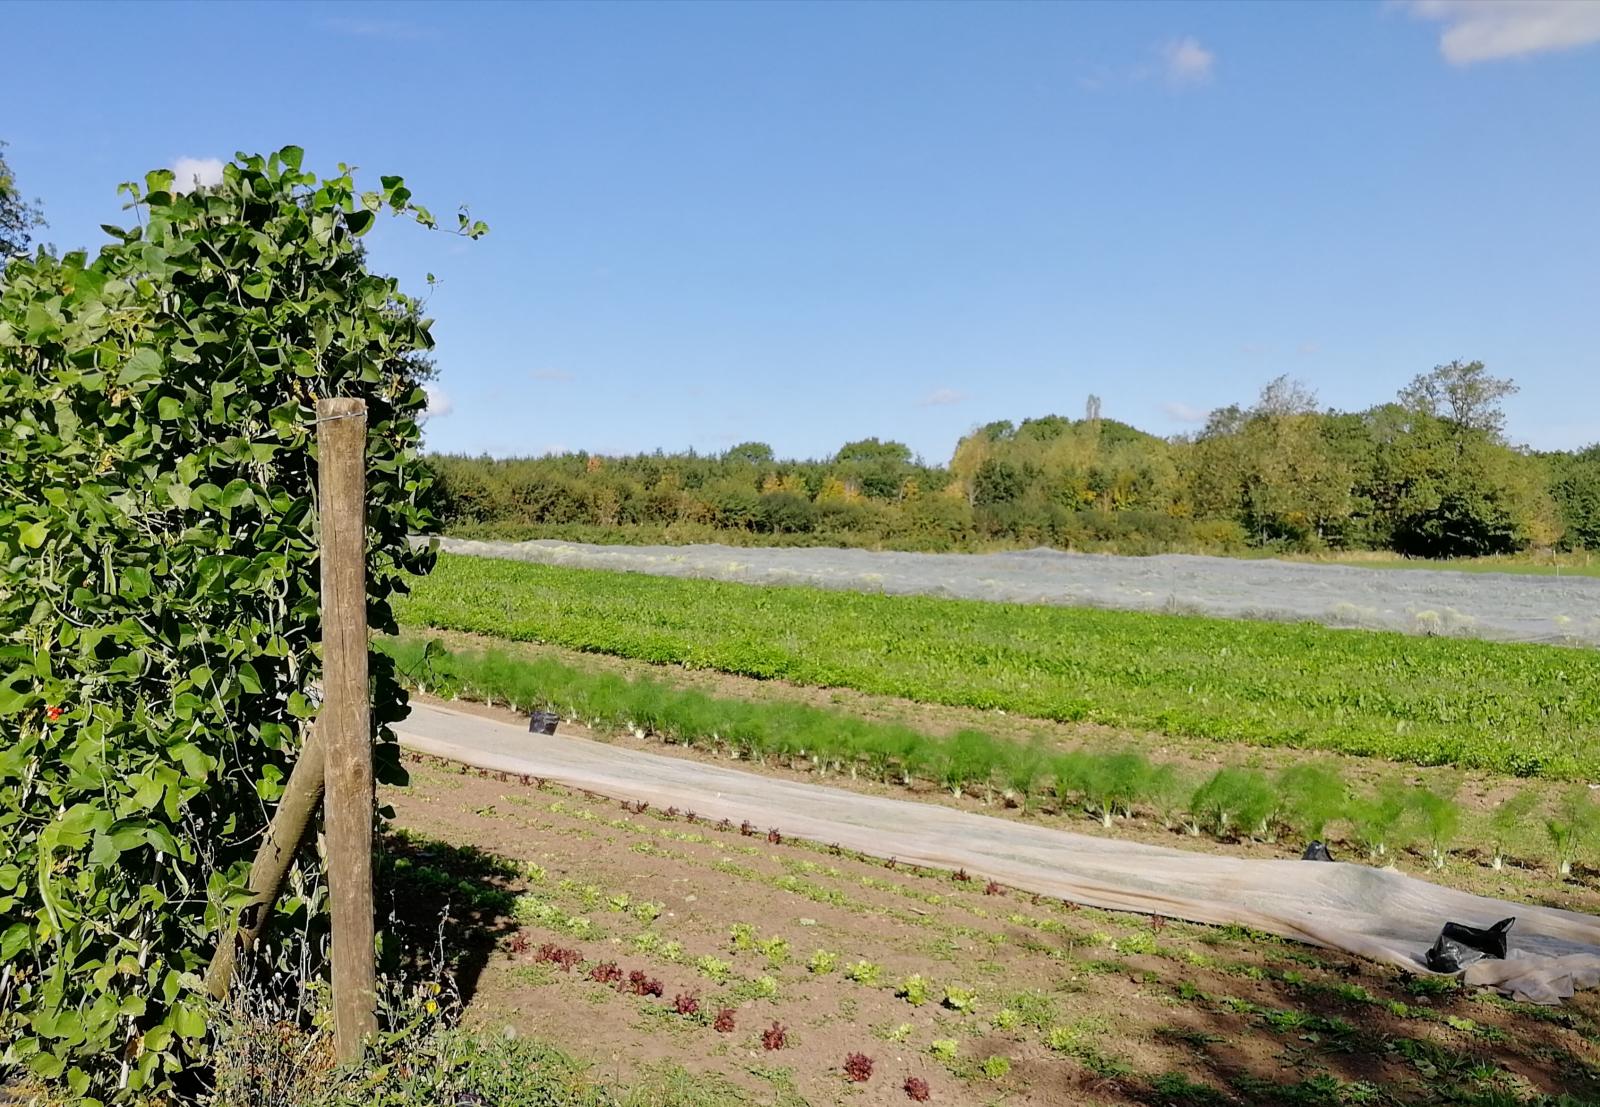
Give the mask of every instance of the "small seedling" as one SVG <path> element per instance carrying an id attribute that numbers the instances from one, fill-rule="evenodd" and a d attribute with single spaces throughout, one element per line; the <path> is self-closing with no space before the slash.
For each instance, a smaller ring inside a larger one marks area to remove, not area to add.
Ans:
<path id="1" fill-rule="evenodd" d="M 1524 790 L 1514 794 L 1497 805 L 1490 814 L 1490 823 L 1493 840 L 1491 865 L 1496 871 L 1503 868 L 1507 841 L 1519 825 L 1523 823 L 1532 812 L 1537 803 L 1537 796 L 1532 790 Z"/>
<path id="2" fill-rule="evenodd" d="M 845 971 L 846 978 L 852 981 L 870 986 L 874 986 L 878 983 L 881 972 L 880 966 L 865 960 L 861 960 L 849 965 Z"/>
<path id="3" fill-rule="evenodd" d="M 591 968 L 588 975 L 590 980 L 610 986 L 616 986 L 623 980 L 624 974 L 615 962 L 608 961 L 596 965 Z"/>
<path id="4" fill-rule="evenodd" d="M 1020 1020 L 1019 1012 L 1011 1008 L 1001 1008 L 994 1016 L 993 1023 L 996 1029 L 1003 1030 L 1010 1030 L 1015 1028 Z"/>
<path id="5" fill-rule="evenodd" d="M 909 1023 L 902 1023 L 888 1032 L 885 1036 L 887 1041 L 898 1043 L 906 1041 L 914 1031 L 914 1026 Z"/>
<path id="6" fill-rule="evenodd" d="M 953 1039 L 937 1039 L 930 1042 L 929 1052 L 941 1061 L 950 1062 L 956 1059 L 958 1051 L 958 1042 Z"/>
<path id="7" fill-rule="evenodd" d="M 824 950 L 817 950 L 812 955 L 807 964 L 808 969 L 811 973 L 821 975 L 833 972 L 837 966 L 838 957 L 836 953 Z"/>
<path id="8" fill-rule="evenodd" d="M 931 1094 L 930 1088 L 926 1080 L 916 1076 L 908 1076 L 903 1086 L 905 1092 L 908 1098 L 917 1102 L 929 1101 Z"/>
<path id="9" fill-rule="evenodd" d="M 756 997 L 770 999 L 776 996 L 778 991 L 777 981 L 771 975 L 763 975 L 756 978 L 752 983 L 752 990 Z"/>
<path id="10" fill-rule="evenodd" d="M 780 969 L 789 959 L 789 943 L 780 936 L 756 942 L 756 947 L 763 957 L 769 967 L 774 970 Z"/>
<path id="11" fill-rule="evenodd" d="M 945 989 L 942 1003 L 944 1007 L 965 1014 L 970 1014 L 976 1008 L 976 994 L 972 990 L 955 986 L 950 986 Z"/>
<path id="12" fill-rule="evenodd" d="M 732 963 L 707 955 L 697 959 L 695 963 L 696 970 L 719 984 L 725 982 L 731 971 Z"/>
<path id="13" fill-rule="evenodd" d="M 694 992 L 679 993 L 674 999 L 673 1006 L 675 1013 L 684 1016 L 694 1016 L 698 1014 L 700 1009 L 698 994 Z"/>
<path id="14" fill-rule="evenodd" d="M 785 1048 L 787 1041 L 787 1030 L 780 1023 L 775 1021 L 770 1027 L 762 1032 L 762 1047 L 768 1051 L 776 1051 Z"/>
<path id="15" fill-rule="evenodd" d="M 926 1003 L 929 997 L 929 983 L 923 976 L 914 974 L 903 981 L 896 994 L 904 999 L 913 1006 L 921 1006 Z"/>
<path id="16" fill-rule="evenodd" d="M 734 1009 L 725 1007 L 719 1010 L 712 1024 L 713 1028 L 716 1032 L 725 1034 L 734 1032 L 736 1026 Z"/>
<path id="17" fill-rule="evenodd" d="M 982 1063 L 980 1067 L 984 1075 L 991 1079 L 999 1080 L 1009 1074 L 1011 1065 L 1009 1059 L 998 1055 L 987 1057 Z"/>
<path id="18" fill-rule="evenodd" d="M 629 973 L 627 983 L 627 989 L 635 995 L 661 997 L 664 991 L 664 987 L 660 980 L 650 978 L 642 970 L 634 970 Z"/>
<path id="19" fill-rule="evenodd" d="M 635 918 L 644 923 L 648 924 L 659 918 L 664 910 L 664 904 L 645 901 L 634 906 L 632 912 Z"/>
<path id="20" fill-rule="evenodd" d="M 986 883 L 983 894 L 991 896 L 1004 896 L 1005 892 L 1004 887 L 996 881 L 990 880 Z"/>
<path id="21" fill-rule="evenodd" d="M 870 1057 L 858 1052 L 852 1052 L 846 1057 L 843 1067 L 847 1079 L 856 1083 L 863 1083 L 869 1080 L 872 1074 L 874 1062 Z"/>
<path id="22" fill-rule="evenodd" d="M 755 928 L 751 924 L 743 923 L 735 923 L 731 929 L 730 934 L 730 945 L 736 952 L 753 952 L 756 948 Z"/>
<path id="23" fill-rule="evenodd" d="M 776 828 L 770 828 L 767 833 L 767 840 L 769 844 L 777 845 L 781 845 L 784 839 L 780 831 Z"/>

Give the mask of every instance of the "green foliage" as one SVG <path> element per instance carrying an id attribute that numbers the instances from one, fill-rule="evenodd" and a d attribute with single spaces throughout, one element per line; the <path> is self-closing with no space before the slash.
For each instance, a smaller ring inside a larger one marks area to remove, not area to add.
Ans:
<path id="1" fill-rule="evenodd" d="M 954 1039 L 935 1039 L 930 1043 L 929 1052 L 939 1060 L 947 1063 L 955 1060 L 958 1054 L 958 1041 Z"/>
<path id="2" fill-rule="evenodd" d="M 876 987 L 881 975 L 881 966 L 865 960 L 859 960 L 849 965 L 845 971 L 846 978 L 854 982 Z"/>
<path id="3" fill-rule="evenodd" d="M 1267 837 L 1278 803 L 1277 794 L 1266 776 L 1258 770 L 1229 767 L 1219 770 L 1197 790 L 1191 802 L 1191 811 L 1220 838 L 1235 835 Z"/>
<path id="4" fill-rule="evenodd" d="M 1532 790 L 1524 789 L 1512 794 L 1493 808 L 1489 820 L 1492 837 L 1492 866 L 1496 869 L 1503 868 L 1506 845 L 1521 825 L 1527 821 L 1538 801 L 1537 795 Z"/>
<path id="5" fill-rule="evenodd" d="M 745 443 L 718 457 L 656 454 L 601 458 L 582 453 L 510 460 L 445 456 L 432 459 L 440 475 L 442 512 L 454 532 L 495 537 L 544 537 L 606 542 L 719 541 L 937 549 L 1040 545 L 1127 553 L 1236 552 L 1248 545 L 1269 549 L 1380 548 L 1429 557 L 1485 555 L 1563 541 L 1570 546 L 1600 544 L 1600 471 L 1564 452 L 1537 459 L 1506 444 L 1500 400 L 1514 387 L 1474 363 L 1455 362 L 1418 377 L 1395 401 L 1352 413 L 1323 411 L 1305 386 L 1284 377 L 1268 383 L 1253 406 L 1219 408 L 1194 439 L 1162 439 L 1093 412 L 1079 421 L 1056 416 L 987 424 L 960 440 L 945 468 L 916 462 L 903 444 L 868 439 L 847 444 L 828 461 L 780 461 L 764 443 Z"/>
<path id="6" fill-rule="evenodd" d="M 676 579 L 442 555 L 437 570 L 396 606 L 409 627 L 433 626 L 816 686 L 838 687 L 1070 722 L 1084 721 L 1238 743 L 1303 747 L 1528 775 L 1586 776 L 1600 772 L 1600 755 L 1587 737 L 1600 728 L 1600 659 L 1595 652 L 1492 642 L 1341 631 L 1318 626 L 830 591 Z M 984 642 L 982 664 L 973 664 L 973 641 Z"/>
<path id="7" fill-rule="evenodd" d="M 1347 785 L 1335 770 L 1313 763 L 1299 763 L 1279 773 L 1277 784 L 1281 797 L 1281 816 L 1293 832 L 1304 841 L 1320 840 L 1326 837 L 1325 829 L 1328 823 L 1345 815 L 1347 806 Z"/>
<path id="8" fill-rule="evenodd" d="M 930 985 L 926 978 L 918 974 L 913 974 L 905 979 L 896 991 L 896 995 L 904 999 L 913 1006 L 922 1006 L 929 1000 Z"/>
<path id="9" fill-rule="evenodd" d="M 1444 869 L 1451 843 L 1460 830 L 1461 810 L 1453 796 L 1454 788 L 1448 791 L 1417 787 L 1408 792 L 1408 806 L 1429 849 L 1429 856 L 1435 868 Z"/>
<path id="10" fill-rule="evenodd" d="M 165 170 L 125 187 L 141 225 L 112 233 L 101 253 L 13 259 L 0 292 L 0 700 L 7 736 L 0 764 L 0 1031 L 10 1059 L 94 1102 L 121 1083 L 123 1095 L 150 1092 L 203 1056 L 208 1024 L 198 976 L 221 929 L 243 900 L 244 871 L 313 715 L 320 673 L 313 416 L 318 396 L 360 397 L 368 404 L 368 616 L 378 630 L 393 630 L 390 599 L 432 560 L 406 537 L 429 526 L 417 420 L 425 401 L 408 359 L 432 344 L 415 302 L 366 268 L 358 239 L 384 210 L 434 225 L 397 177 L 363 194 L 346 171 L 324 180 L 300 169 L 301 150 L 290 146 L 268 158 L 241 155 L 216 187 L 179 195 Z M 382 655 L 372 658 L 373 723 L 381 778 L 402 779 L 389 725 L 405 715 L 405 695 Z M 321 909 L 307 851 L 280 932 L 289 944 L 317 934 Z M 290 963 L 317 962 L 314 948 L 283 950 Z"/>
<path id="11" fill-rule="evenodd" d="M 3 155 L 5 143 L 0 140 L 0 269 L 9 259 L 26 254 L 30 246 L 32 230 L 45 225 L 38 204 L 25 200 Z"/>
<path id="12" fill-rule="evenodd" d="M 1011 1064 L 1008 1058 L 993 1054 L 982 1061 L 979 1068 L 986 1077 L 997 1080 L 1002 1079 L 1010 1073 Z"/>
<path id="13" fill-rule="evenodd" d="M 1546 826 L 1559 876 L 1570 876 L 1575 859 L 1600 836 L 1600 807 L 1595 804 L 1586 786 L 1575 786 L 1564 794 L 1554 814 L 1546 820 Z"/>
<path id="14" fill-rule="evenodd" d="M 976 1008 L 976 994 L 972 989 L 956 986 L 947 986 L 944 990 L 942 1001 L 942 1005 L 948 1009 L 965 1014 L 971 1014 Z"/>
<path id="15" fill-rule="evenodd" d="M 823 975 L 830 973 L 836 970 L 838 962 L 838 955 L 834 952 L 823 950 L 816 950 L 807 962 L 808 971 L 814 974 Z"/>
<path id="16" fill-rule="evenodd" d="M 1397 852 L 1405 844 L 1403 823 L 1409 807 L 1407 790 L 1401 782 L 1392 778 L 1385 781 L 1371 794 L 1352 801 L 1349 810 L 1349 816 L 1356 839 L 1373 859 L 1382 858 L 1392 850 Z"/>

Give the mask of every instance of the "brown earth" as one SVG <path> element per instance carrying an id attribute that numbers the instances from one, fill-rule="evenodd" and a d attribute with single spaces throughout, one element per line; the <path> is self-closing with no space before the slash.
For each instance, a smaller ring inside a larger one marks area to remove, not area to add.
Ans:
<path id="1" fill-rule="evenodd" d="M 405 840 L 392 841 L 387 873 L 396 915 L 426 935 L 443 915 L 471 1026 L 538 1035 L 623 1078 L 664 1060 L 732 1080 L 759 1103 L 906 1103 L 905 1078 L 926 1079 L 936 1104 L 1455 1103 L 1492 1093 L 1600 1095 L 1600 998 L 1590 992 L 1559 1009 L 1532 1008 L 1259 935 L 1080 909 L 928 870 L 916 871 L 794 840 L 768 840 L 764 828 L 713 827 L 685 812 L 631 811 L 608 801 L 411 758 L 412 786 L 384 791 Z M 612 962 L 662 982 L 661 997 L 632 995 L 588 978 L 593 965 Z M 873 1058 L 873 1076 L 863 1084 L 848 1083 L 841 1068 L 852 1051 Z M 895 993 L 912 974 L 928 980 L 928 999 L 920 1006 Z M 760 1033 L 776 1021 L 788 1030 L 784 1049 L 764 1050 Z M 946 985 L 973 991 L 971 1011 L 942 1004 Z M 539 958 L 544 944 L 580 959 L 570 972 Z M 735 1031 L 723 1035 L 707 1024 L 723 1006 L 734 1010 Z M 812 972 L 806 964 L 817 949 L 837 955 L 832 972 Z M 735 948 L 734 927 L 749 927 L 750 944 L 781 939 L 782 947 Z M 846 967 L 862 961 L 878 967 L 876 980 L 847 979 Z M 679 995 L 696 995 L 700 1015 L 673 1013 Z M 956 1042 L 951 1060 L 931 1052 L 940 1040 Z M 1119 827 L 1118 834 L 1167 833 Z"/>

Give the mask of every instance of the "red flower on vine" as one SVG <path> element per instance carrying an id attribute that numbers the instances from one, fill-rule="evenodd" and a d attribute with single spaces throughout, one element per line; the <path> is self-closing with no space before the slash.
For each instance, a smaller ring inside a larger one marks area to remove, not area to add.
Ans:
<path id="1" fill-rule="evenodd" d="M 51 705 L 46 707 L 46 716 L 49 721 L 55 721 L 63 714 L 63 710 L 60 706 Z"/>

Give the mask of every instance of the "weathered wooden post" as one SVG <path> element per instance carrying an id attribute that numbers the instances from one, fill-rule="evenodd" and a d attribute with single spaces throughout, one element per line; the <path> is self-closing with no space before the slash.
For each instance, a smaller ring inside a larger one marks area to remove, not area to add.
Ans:
<path id="1" fill-rule="evenodd" d="M 336 1051 L 341 1063 L 360 1061 L 366 1039 L 376 1031 L 374 896 L 372 869 L 372 834 L 375 799 L 369 701 L 365 571 L 365 473 L 366 407 L 363 400 L 322 398 L 317 404 L 323 670 L 323 702 L 316 722 L 325 778 L 325 819 L 332 921 L 332 976 Z"/>

